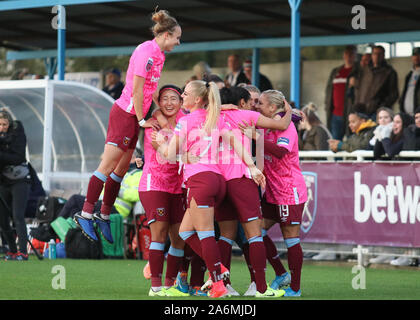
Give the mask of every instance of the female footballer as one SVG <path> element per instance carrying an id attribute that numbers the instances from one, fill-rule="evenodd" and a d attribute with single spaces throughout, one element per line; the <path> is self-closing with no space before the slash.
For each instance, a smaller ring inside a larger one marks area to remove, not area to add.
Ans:
<path id="1" fill-rule="evenodd" d="M 235 151 L 242 155 L 256 183 L 265 184 L 264 177 L 254 164 L 251 157 L 243 149 L 240 143 L 234 143 L 235 137 L 229 132 L 220 116 L 221 106 L 219 91 L 215 83 L 196 80 L 187 84 L 183 94 L 183 106 L 191 112 L 179 121 L 175 130 L 175 135 L 168 144 L 164 144 L 161 138 L 159 143 L 163 148 L 162 153 L 170 159 L 175 159 L 177 153 L 181 150 L 181 146 L 185 145 L 185 151 L 199 157 L 199 161 L 193 164 L 185 163 L 184 168 L 184 180 L 188 189 L 187 200 L 188 207 L 180 227 L 180 235 L 198 255 L 202 257 L 211 275 L 213 284 L 208 296 L 216 298 L 229 294 L 223 282 L 224 275 L 228 275 L 229 271 L 221 264 L 219 250 L 214 235 L 214 208 L 219 206 L 225 195 L 226 188 L 224 179 L 219 169 L 218 160 L 219 141 L 221 137 L 231 140 Z"/>
<path id="2" fill-rule="evenodd" d="M 264 130 L 264 171 L 267 181 L 265 192 L 261 203 L 263 218 L 263 236 L 267 251 L 269 251 L 266 241 L 270 242 L 267 232 L 274 224 L 279 223 L 288 252 L 288 263 L 291 275 L 289 275 L 281 264 L 280 259 L 276 259 L 282 269 L 270 287 L 277 289 L 290 281 L 290 287 L 286 288 L 284 297 L 301 296 L 300 283 L 303 255 L 300 243 L 300 227 L 303 209 L 307 198 L 307 188 L 299 164 L 298 142 L 297 131 L 292 122 L 285 131 Z M 268 117 L 273 117 L 278 113 L 284 110 L 284 95 L 276 90 L 268 90 L 261 93 L 258 108 L 262 114 Z"/>
<path id="3" fill-rule="evenodd" d="M 181 29 L 177 21 L 165 9 L 153 13 L 152 19 L 155 23 L 152 28 L 154 39 L 140 44 L 134 51 L 130 59 L 126 79 L 126 84 L 119 99 L 115 101 L 110 113 L 107 135 L 103 156 L 101 162 L 89 181 L 86 199 L 81 213 L 75 215 L 74 220 L 88 238 L 93 241 L 98 240 L 94 228 L 94 221 L 98 225 L 102 234 L 108 242 L 113 243 L 109 217 L 112 206 L 119 191 L 121 181 L 127 170 L 137 141 L 140 127 L 147 128 L 153 127 L 158 128 L 160 123 L 152 118 L 145 122 L 144 117 L 149 110 L 156 90 L 165 59 L 165 51 L 170 52 L 175 46 L 180 44 Z M 99 213 L 93 214 L 94 207 L 105 185 L 103 204 Z"/>

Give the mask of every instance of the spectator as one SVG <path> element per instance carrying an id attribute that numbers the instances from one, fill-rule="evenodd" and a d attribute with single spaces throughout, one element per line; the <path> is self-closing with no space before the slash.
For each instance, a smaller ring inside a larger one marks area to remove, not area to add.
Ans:
<path id="1" fill-rule="evenodd" d="M 384 106 L 391 108 L 398 98 L 398 83 L 397 74 L 393 67 L 387 64 L 384 58 L 385 56 L 385 49 L 381 46 L 375 46 L 372 51 L 372 60 L 368 67 L 363 68 L 357 76 L 354 87 L 355 91 L 354 104 L 362 103 L 366 105 L 366 113 L 372 120 L 376 116 L 376 112 L 379 107 Z"/>
<path id="2" fill-rule="evenodd" d="M 334 68 L 330 74 L 327 85 L 325 97 L 325 103 L 327 119 L 327 126 L 331 133 L 334 139 L 341 140 L 345 134 L 347 123 L 348 110 L 350 106 L 351 102 L 346 95 L 349 85 L 349 77 L 351 73 L 356 73 L 359 68 L 355 62 L 357 49 L 353 44 L 345 48 L 343 55 L 344 64 Z"/>
<path id="3" fill-rule="evenodd" d="M 105 81 L 105 86 L 103 89 L 103 91 L 110 95 L 115 100 L 119 99 L 122 93 L 123 87 L 124 89 L 124 84 L 120 81 L 121 77 L 121 73 L 118 69 L 114 68 L 114 69 L 109 70 L 106 72 Z"/>
<path id="4" fill-rule="evenodd" d="M 209 65 L 206 62 L 202 61 L 201 61 L 196 64 L 195 64 L 193 68 L 193 72 L 195 77 L 195 80 L 202 80 L 208 78 L 211 74 L 211 69 Z"/>
<path id="5" fill-rule="evenodd" d="M 371 53 L 366 53 L 361 56 L 361 58 L 359 64 L 360 68 L 359 68 L 353 72 L 352 73 L 349 77 L 349 83 L 348 87 L 347 95 L 351 102 L 350 104 L 353 105 L 354 101 L 354 90 L 355 80 L 358 76 L 363 68 L 367 67 L 371 61 Z M 346 134 L 348 134 L 348 127 L 346 127 Z"/>
<path id="6" fill-rule="evenodd" d="M 413 49 L 412 55 L 411 59 L 413 64 L 413 69 L 408 73 L 406 77 L 404 86 L 400 100 L 400 110 L 411 115 L 414 115 L 414 110 L 420 106 L 420 83 L 419 79 L 420 73 L 420 47 L 418 47 Z"/>
<path id="7" fill-rule="evenodd" d="M 330 149 L 334 152 L 343 151 L 352 152 L 356 150 L 367 150 L 371 149 L 369 142 L 373 136 L 373 132 L 377 124 L 371 120 L 364 112 L 366 109 L 363 104 L 357 104 L 350 112 L 348 118 L 349 123 L 349 127 L 352 133 L 346 141 L 342 141 L 335 139 L 329 139 L 329 145 Z"/>
<path id="8" fill-rule="evenodd" d="M 375 144 L 374 149 L 374 159 L 380 159 L 382 155 L 386 155 L 389 159 L 393 159 L 402 150 L 404 142 L 404 131 L 413 121 L 412 117 L 405 113 L 397 113 L 393 118 L 392 127 L 392 131 L 388 134 L 384 131 L 382 138 L 378 138 Z"/>
<path id="9" fill-rule="evenodd" d="M 210 74 L 208 78 L 208 82 L 215 82 L 219 89 L 219 90 L 223 88 L 224 86 L 225 88 L 225 84 L 224 82 L 218 75 L 214 74 Z"/>
<path id="10" fill-rule="evenodd" d="M 302 110 L 303 114 L 303 118 L 299 125 L 299 150 L 329 150 L 328 140 L 332 138 L 331 134 L 327 128 L 323 125 L 317 113 L 317 106 L 313 103 L 308 103 Z"/>
<path id="11" fill-rule="evenodd" d="M 0 112 L 0 228 L 4 235 L 9 248 L 9 251 L 4 258 L 6 260 L 28 260 L 27 247 L 27 240 L 28 240 L 26 223 L 24 218 L 32 180 L 31 175 L 33 171 L 27 163 L 25 158 L 26 144 L 26 137 L 22 123 L 19 121 L 14 121 L 8 111 L 2 110 Z M 10 225 L 10 218 L 11 216 L 17 233 L 19 248 L 18 252 L 15 240 L 14 232 Z"/>
<path id="12" fill-rule="evenodd" d="M 257 111 L 257 106 L 259 102 L 259 99 L 261 92 L 256 86 L 250 85 L 243 85 L 242 87 L 246 89 L 250 93 L 251 97 L 251 110 L 253 111 Z"/>
<path id="13" fill-rule="evenodd" d="M 403 150 L 420 150 L 420 107 L 417 107 L 414 112 L 414 119 L 415 123 L 408 126 L 404 131 L 404 139 Z"/>
<path id="14" fill-rule="evenodd" d="M 241 83 L 247 83 L 248 80 L 243 71 L 239 55 L 235 54 L 228 56 L 228 59 L 227 64 L 229 71 L 225 78 L 225 83 L 227 87 L 231 87 L 236 86 Z"/>
<path id="15" fill-rule="evenodd" d="M 260 73 L 259 74 L 259 83 L 257 87 L 262 91 L 273 89 L 273 87 L 269 79 L 264 75 Z M 246 83 L 251 85 L 252 81 L 252 61 L 250 60 L 246 60 L 243 64 L 243 70 L 245 75 L 247 79 Z"/>
<path id="16" fill-rule="evenodd" d="M 371 61 L 371 53 L 366 53 L 361 56 L 360 63 L 359 63 L 361 68 L 367 67 Z"/>
<path id="17" fill-rule="evenodd" d="M 390 109 L 386 107 L 382 107 L 377 110 L 376 123 L 379 125 L 375 128 L 373 137 L 369 142 L 372 147 L 375 146 L 376 141 L 381 140 L 385 137 L 389 137 L 392 131 L 393 126 L 392 121 L 392 120 L 394 116 L 394 112 Z"/>

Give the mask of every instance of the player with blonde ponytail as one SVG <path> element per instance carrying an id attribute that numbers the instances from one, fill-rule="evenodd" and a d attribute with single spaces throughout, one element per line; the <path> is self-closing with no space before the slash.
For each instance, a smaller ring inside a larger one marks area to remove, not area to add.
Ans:
<path id="1" fill-rule="evenodd" d="M 221 264 L 219 249 L 215 240 L 214 223 L 214 211 L 221 203 L 225 195 L 226 189 L 225 181 L 219 167 L 219 137 L 231 142 L 231 145 L 249 168 L 252 176 L 256 183 L 265 185 L 265 179 L 262 173 L 256 168 L 250 155 L 243 149 L 242 145 L 229 131 L 220 115 L 221 107 L 221 101 L 218 86 L 214 83 L 197 80 L 188 83 L 183 94 L 183 107 L 191 112 L 187 115 L 180 119 L 175 129 L 175 135 L 168 144 L 156 135 L 155 141 L 162 147 L 159 152 L 170 160 L 174 160 L 181 150 L 196 157 L 198 161 L 192 164 L 188 163 L 184 164 L 184 179 L 187 189 L 187 209 L 180 227 L 180 236 L 205 262 L 212 279 L 212 286 L 208 296 L 215 298 L 225 296 L 228 292 L 223 282 L 225 278 L 229 276 L 229 270 Z"/>

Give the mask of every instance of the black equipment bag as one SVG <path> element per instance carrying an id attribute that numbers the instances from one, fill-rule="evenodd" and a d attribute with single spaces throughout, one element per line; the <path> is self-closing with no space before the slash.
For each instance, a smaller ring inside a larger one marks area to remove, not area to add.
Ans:
<path id="1" fill-rule="evenodd" d="M 46 196 L 44 197 L 40 197 L 38 201 L 36 215 L 35 213 L 35 218 L 39 220 L 40 223 L 48 222 L 49 223 L 55 220 L 63 207 L 66 201 L 64 198 L 56 197 Z"/>
<path id="2" fill-rule="evenodd" d="M 80 228 L 72 228 L 68 230 L 65 239 L 65 244 L 66 258 L 79 259 L 103 259 L 103 254 L 102 245 L 101 241 L 92 241 L 87 238 L 82 232 Z"/>

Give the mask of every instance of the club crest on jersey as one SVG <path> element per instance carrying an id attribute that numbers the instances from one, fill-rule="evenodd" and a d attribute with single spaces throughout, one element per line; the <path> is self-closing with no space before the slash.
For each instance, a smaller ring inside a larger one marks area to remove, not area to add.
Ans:
<path id="1" fill-rule="evenodd" d="M 304 207 L 302 217 L 301 229 L 304 234 L 307 234 L 313 225 L 316 217 L 317 207 L 317 173 L 313 172 L 302 172 L 304 177 L 307 189 L 307 200 Z"/>
<path id="2" fill-rule="evenodd" d="M 129 143 L 131 139 L 127 137 L 124 137 L 123 142 L 124 145 L 127 146 L 128 146 Z"/>
<path id="3" fill-rule="evenodd" d="M 157 208 L 157 214 L 162 217 L 163 216 L 165 215 L 165 208 Z"/>
<path id="4" fill-rule="evenodd" d="M 147 72 L 148 72 L 150 71 L 152 67 L 154 62 L 153 59 L 154 58 L 149 58 L 147 62 L 146 67 L 145 67 Z"/>

